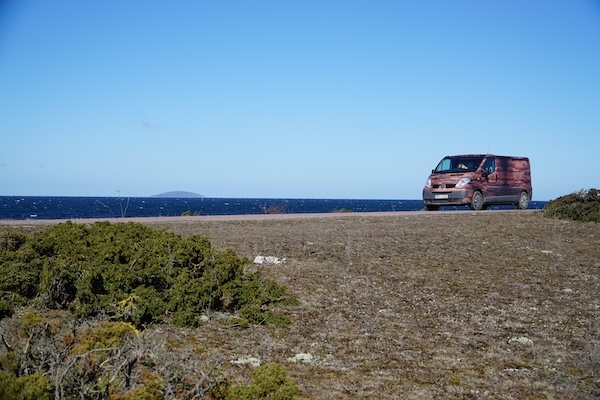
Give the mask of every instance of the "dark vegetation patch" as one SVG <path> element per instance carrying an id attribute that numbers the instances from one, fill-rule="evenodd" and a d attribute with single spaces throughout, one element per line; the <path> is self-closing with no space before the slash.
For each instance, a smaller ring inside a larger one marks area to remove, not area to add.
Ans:
<path id="1" fill-rule="evenodd" d="M 0 399 L 19 398 L 146 399 L 165 398 L 226 398 L 230 387 L 214 365 L 190 375 L 190 369 L 201 365 L 193 347 L 185 352 L 177 368 L 168 362 L 169 351 L 156 355 L 157 339 L 150 334 L 146 335 L 140 330 L 159 323 L 194 329 L 217 313 L 223 314 L 227 325 L 239 327 L 262 324 L 284 327 L 290 324 L 290 318 L 276 310 L 276 306 L 295 304 L 296 300 L 287 294 L 284 286 L 262 278 L 259 272 L 245 272 L 244 267 L 249 261 L 236 255 L 232 250 L 216 250 L 206 238 L 196 235 L 182 236 L 136 223 L 114 223 L 102 222 L 89 225 L 66 222 L 32 234 L 11 231 L 0 234 L 0 338 Z M 293 399 L 299 391 L 294 381 L 283 380 L 271 385 L 269 390 L 295 394 L 281 399 Z M 237 394 L 260 390 L 256 384 L 247 389 L 242 385 L 233 386 Z M 273 367 L 269 371 L 282 375 L 278 367 Z"/>
<path id="2" fill-rule="evenodd" d="M 545 208 L 545 213 L 548 217 L 586 222 L 600 222 L 600 190 L 596 189 L 589 189 L 566 195 L 550 201 Z"/>
<path id="3" fill-rule="evenodd" d="M 230 251 L 221 251 L 214 248 L 206 238 L 194 235 L 183 238 L 175 233 L 157 230 L 141 224 L 100 222 L 90 226 L 66 222 L 30 236 L 20 233 L 9 233 L 0 237 L 0 314 L 8 317 L 16 307 L 31 305 L 70 311 L 80 319 L 104 315 L 107 319 L 128 322 L 139 328 L 150 324 L 167 320 L 177 326 L 198 327 L 201 314 L 218 311 L 239 312 L 239 317 L 252 324 L 275 321 L 282 325 L 289 323 L 288 319 L 271 311 L 270 307 L 287 299 L 284 287 L 263 279 L 258 273 L 244 273 L 244 265 L 249 262 Z"/>

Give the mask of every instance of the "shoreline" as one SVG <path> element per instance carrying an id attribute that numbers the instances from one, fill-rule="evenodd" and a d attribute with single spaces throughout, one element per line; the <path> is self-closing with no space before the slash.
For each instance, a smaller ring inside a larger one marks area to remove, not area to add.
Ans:
<path id="1" fill-rule="evenodd" d="M 342 212 L 320 213 L 293 213 L 271 214 L 246 214 L 224 215 L 186 216 L 164 216 L 142 217 L 122 217 L 100 218 L 48 219 L 26 219 L 22 220 L 10 219 L 0 219 L 0 226 L 7 225 L 17 226 L 40 225 L 52 225 L 64 222 L 70 221 L 74 223 L 84 223 L 107 222 L 115 223 L 120 222 L 130 222 L 149 223 L 166 222 L 170 223 L 177 222 L 240 221 L 255 221 L 295 219 L 315 219 L 349 217 L 382 217 L 415 216 L 428 215 L 481 214 L 481 215 L 503 213 L 528 213 L 541 212 L 541 209 L 513 210 L 487 210 L 483 211 L 461 210 L 427 211 L 423 210 L 415 211 L 391 211 L 369 212 Z"/>

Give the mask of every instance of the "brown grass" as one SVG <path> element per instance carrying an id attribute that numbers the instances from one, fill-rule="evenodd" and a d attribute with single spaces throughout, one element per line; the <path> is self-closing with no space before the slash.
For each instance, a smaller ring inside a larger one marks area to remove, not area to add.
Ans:
<path id="1" fill-rule="evenodd" d="M 185 235 L 202 234 L 219 248 L 229 248 L 251 260 L 258 254 L 288 259 L 283 265 L 248 266 L 287 286 L 302 304 L 285 310 L 295 321 L 289 329 L 260 326 L 243 329 L 229 328 L 217 322 L 209 322 L 193 332 L 159 325 L 152 332 L 167 338 L 173 352 L 180 346 L 191 346 L 221 364 L 226 374 L 235 380 L 248 379 L 250 367 L 230 363 L 246 356 L 284 364 L 306 395 L 315 399 L 379 399 L 470 398 L 481 399 L 600 398 L 600 224 L 557 221 L 533 212 L 459 212 L 378 216 L 343 214 L 325 217 L 211 221 L 196 219 L 138 221 Z M 315 358 L 309 363 L 287 361 L 297 353 L 309 353 Z"/>

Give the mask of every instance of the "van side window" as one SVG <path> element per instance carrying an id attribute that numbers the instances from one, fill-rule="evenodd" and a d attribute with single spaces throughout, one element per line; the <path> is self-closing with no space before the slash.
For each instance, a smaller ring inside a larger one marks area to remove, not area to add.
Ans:
<path id="1" fill-rule="evenodd" d="M 495 164 L 495 157 L 489 157 L 491 158 L 487 158 L 483 166 L 483 172 L 487 174 L 491 174 L 496 171 Z"/>

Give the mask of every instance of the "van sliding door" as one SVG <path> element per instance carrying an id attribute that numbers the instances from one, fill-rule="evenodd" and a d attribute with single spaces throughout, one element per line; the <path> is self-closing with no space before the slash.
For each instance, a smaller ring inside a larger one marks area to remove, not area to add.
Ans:
<path id="1" fill-rule="evenodd" d="M 501 195 L 502 190 L 501 183 L 501 171 L 498 167 L 498 157 L 488 157 L 485 161 L 482 168 L 486 178 L 485 183 L 483 186 L 484 190 L 484 196 L 488 202 L 496 201 Z"/>

